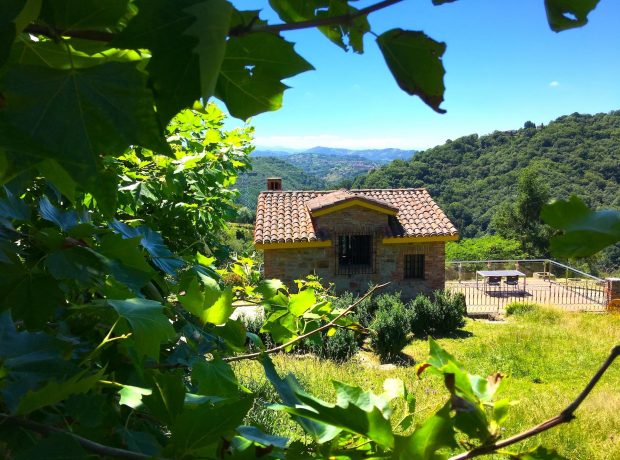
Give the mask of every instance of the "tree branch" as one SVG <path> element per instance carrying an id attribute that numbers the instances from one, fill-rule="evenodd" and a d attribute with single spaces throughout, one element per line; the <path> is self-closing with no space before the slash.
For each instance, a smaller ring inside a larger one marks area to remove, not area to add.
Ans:
<path id="1" fill-rule="evenodd" d="M 255 32 L 278 33 L 285 31 L 299 30 L 323 26 L 349 23 L 358 17 L 362 17 L 401 2 L 405 0 L 383 0 L 377 3 L 361 9 L 355 12 L 331 17 L 317 18 L 303 21 L 269 25 L 255 25 L 252 23 L 247 26 L 243 25 L 232 28 L 229 32 L 229 36 L 240 36 Z M 104 42 L 110 42 L 115 38 L 116 34 L 112 32 L 91 30 L 56 30 L 48 26 L 37 24 L 30 24 L 23 31 L 35 35 L 42 35 L 54 39 L 63 36 L 88 40 Z"/>
<path id="2" fill-rule="evenodd" d="M 361 9 L 353 13 L 349 13 L 338 16 L 319 18 L 296 22 L 285 23 L 281 24 L 263 25 L 244 27 L 243 26 L 231 29 L 229 36 L 237 36 L 244 35 L 248 33 L 258 32 L 277 33 L 285 31 L 299 30 L 304 29 L 323 26 L 339 24 L 347 24 L 359 17 L 365 16 L 403 1 L 404 0 L 384 0 L 377 3 Z"/>
<path id="3" fill-rule="evenodd" d="M 558 425 L 569 422 L 575 417 L 574 412 L 586 398 L 615 359 L 616 357 L 620 356 L 620 345 L 616 345 L 611 351 L 609 355 L 598 370 L 575 400 L 568 405 L 560 414 L 538 425 L 506 439 L 492 444 L 480 446 L 469 451 L 452 457 L 448 460 L 465 460 L 495 452 L 503 448 L 531 437 L 548 430 Z"/>
<path id="4" fill-rule="evenodd" d="M 311 336 L 334 326 L 337 321 L 349 313 L 358 305 L 377 290 L 381 289 L 389 284 L 390 282 L 374 286 L 361 297 L 349 306 L 342 312 L 333 319 L 320 327 L 314 330 L 299 336 L 283 344 L 268 350 L 242 355 L 222 358 L 225 361 L 230 362 L 248 359 L 254 359 L 259 357 L 264 354 L 272 354 L 284 350 L 288 347 Z"/>
<path id="5" fill-rule="evenodd" d="M 146 460 L 150 459 L 159 460 L 168 460 L 168 459 L 126 450 L 101 444 L 90 440 L 65 430 L 61 429 L 18 417 L 0 413 L 0 421 L 6 421 L 20 426 L 32 431 L 46 436 L 55 433 L 63 434 L 72 438 L 86 450 L 93 453 L 106 457 L 111 457 L 135 460 Z"/>

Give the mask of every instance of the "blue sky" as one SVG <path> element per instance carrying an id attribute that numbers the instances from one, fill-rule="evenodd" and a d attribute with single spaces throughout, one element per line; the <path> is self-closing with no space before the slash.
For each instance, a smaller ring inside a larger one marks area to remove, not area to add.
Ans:
<path id="1" fill-rule="evenodd" d="M 301 149 L 318 145 L 349 148 L 372 148 L 395 147 L 411 149 L 427 148 L 467 134 L 520 128 L 526 120 L 544 124 L 559 116 L 575 112 L 594 113 L 620 109 L 620 1 L 602 0 L 585 27 L 558 33 L 552 32 L 547 25 L 543 0 L 463 0 L 435 7 L 430 0 L 406 0 L 399 4 L 373 14 L 369 18 L 373 31 L 380 33 L 395 27 L 423 31 L 433 38 L 448 43 L 444 57 L 446 92 L 443 107 L 449 112 L 444 115 L 436 114 L 418 98 L 409 96 L 399 89 L 384 62 L 372 35 L 366 35 L 364 55 L 343 52 L 315 30 L 287 32 L 285 36 L 316 69 L 288 80 L 282 110 L 253 117 L 252 123 L 256 129 L 256 143 L 259 148 L 283 147 Z M 244 9 L 263 9 L 262 16 L 272 22 L 280 22 L 269 8 L 267 0 L 234 0 L 236 7 Z M 359 7 L 377 2 L 360 0 Z"/>

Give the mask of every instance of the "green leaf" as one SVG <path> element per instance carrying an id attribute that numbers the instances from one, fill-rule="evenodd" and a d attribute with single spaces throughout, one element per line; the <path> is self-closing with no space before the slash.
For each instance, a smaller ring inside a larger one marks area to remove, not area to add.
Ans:
<path id="1" fill-rule="evenodd" d="M 302 316 L 305 312 L 312 308 L 317 302 L 314 290 L 312 289 L 305 289 L 297 294 L 291 294 L 289 297 L 290 301 L 289 305 L 289 309 L 292 314 L 298 317 Z"/>
<path id="2" fill-rule="evenodd" d="M 169 151 L 156 115 L 152 93 L 146 86 L 146 76 L 132 63 L 109 62 L 89 68 L 60 70 L 35 66 L 19 65 L 11 66 L 4 75 L 0 83 L 5 102 L 0 112 L 0 145 L 9 159 L 14 158 L 22 162 L 23 167 L 36 165 L 43 160 L 53 159 L 78 183 L 87 191 L 96 190 L 97 173 L 101 170 L 101 154 L 120 155 L 129 145 L 139 145 L 161 152 Z M 72 132 L 68 138 L 66 132 Z"/>
<path id="3" fill-rule="evenodd" d="M 124 238 L 118 234 L 106 234 L 101 238 L 100 243 L 99 252 L 105 256 L 111 258 L 121 261 L 126 266 L 148 274 L 154 274 L 154 271 L 146 261 L 144 256 L 139 246 L 141 240 L 139 237 L 133 238 Z"/>
<path id="4" fill-rule="evenodd" d="M 175 336 L 175 332 L 168 319 L 162 312 L 163 307 L 159 302 L 143 299 L 135 298 L 124 300 L 107 300 L 107 303 L 117 312 L 119 316 L 127 320 L 131 327 L 133 332 L 133 341 L 135 349 L 139 354 L 153 358 L 157 360 L 159 356 L 161 344 L 166 342 Z"/>
<path id="5" fill-rule="evenodd" d="M 285 396 L 280 395 L 286 405 L 273 407 L 301 418 L 315 421 L 333 427 L 325 433 L 331 435 L 336 432 L 335 428 L 368 437 L 386 449 L 394 446 L 394 438 L 389 420 L 386 416 L 389 412 L 388 403 L 380 397 L 356 387 L 333 381 L 338 397 L 336 404 L 330 404 L 312 396 L 299 388 L 293 379 L 283 380 L 273 379 Z M 330 439 L 321 436 L 317 441 L 324 442 Z"/>
<path id="6" fill-rule="evenodd" d="M 89 376 L 85 376 L 86 372 L 81 372 L 66 380 L 59 381 L 55 380 L 50 381 L 40 388 L 35 390 L 31 390 L 22 397 L 17 408 L 16 413 L 21 415 L 28 414 L 44 407 L 54 405 L 66 399 L 70 396 L 76 394 L 86 393 L 101 379 L 104 374 L 105 370 L 101 369 L 100 371 Z"/>
<path id="7" fill-rule="evenodd" d="M 278 374 L 273 363 L 269 357 L 266 355 L 261 358 L 261 362 L 265 371 L 265 375 L 274 387 L 283 403 L 289 407 L 294 407 L 302 403 L 298 395 L 303 392 L 297 381 L 293 375 L 289 374 L 286 378 L 282 379 Z M 335 438 L 342 430 L 339 428 L 307 418 L 293 414 L 293 419 L 299 423 L 306 433 L 310 434 L 318 443 L 325 443 Z"/>
<path id="8" fill-rule="evenodd" d="M 239 426 L 236 430 L 239 435 L 253 442 L 258 443 L 264 446 L 272 446 L 284 449 L 286 448 L 288 443 L 288 439 L 284 437 L 271 435 L 264 433 L 255 426 Z"/>
<path id="9" fill-rule="evenodd" d="M 71 435 L 56 433 L 38 440 L 35 445 L 27 449 L 17 453 L 12 460 L 29 460 L 36 459 L 57 460 L 84 460 L 91 458 Z"/>
<path id="10" fill-rule="evenodd" d="M 551 238 L 551 252 L 561 257 L 585 257 L 590 256 L 610 245 L 620 241 L 620 211 L 608 209 L 604 210 L 592 211 L 577 196 L 572 196 L 568 201 L 560 200 L 545 206 L 541 213 L 541 218 L 552 227 L 563 231 L 563 234 Z"/>
<path id="11" fill-rule="evenodd" d="M 80 219 L 79 219 L 77 211 L 73 210 L 65 212 L 60 210 L 51 204 L 51 203 L 45 195 L 39 202 L 39 212 L 42 218 L 55 224 L 64 232 L 65 232 L 78 225 Z"/>
<path id="12" fill-rule="evenodd" d="M 229 111 L 233 116 L 244 119 L 263 112 L 276 110 L 281 107 L 283 91 L 288 88 L 281 80 L 298 74 L 305 71 L 314 69 L 311 65 L 294 51 L 293 45 L 277 35 L 266 33 L 253 33 L 240 37 L 231 37 L 228 41 L 226 49 L 226 55 L 222 64 L 215 95 L 225 103 Z"/>
<path id="13" fill-rule="evenodd" d="M 163 423 L 169 426 L 173 425 L 178 417 L 183 411 L 186 394 L 186 390 L 183 381 L 183 377 L 180 372 L 171 372 L 173 373 L 157 374 L 153 375 L 152 394 L 143 396 L 142 401 L 154 416 Z"/>
<path id="14" fill-rule="evenodd" d="M 446 49 L 445 43 L 435 41 L 422 32 L 399 29 L 392 29 L 378 36 L 377 42 L 387 64 L 400 88 L 410 95 L 417 95 L 429 106 L 438 113 L 447 112 L 439 107 L 444 99 L 445 86 L 443 80 L 445 72 L 442 57 Z"/>
<path id="15" fill-rule="evenodd" d="M 33 20 L 38 16 L 41 5 L 41 0 L 3 0 L 0 4 L 0 67 L 4 64 L 10 53 L 11 46 L 17 35 Z"/>
<path id="16" fill-rule="evenodd" d="M 327 18 L 348 15 L 355 15 L 359 10 L 349 5 L 347 1 L 341 0 L 332 1 L 312 2 L 304 0 L 269 0 L 271 6 L 284 22 L 297 22 L 311 20 L 321 20 Z M 350 45 L 356 53 L 363 53 L 363 36 L 371 29 L 366 16 L 360 16 L 348 22 L 318 27 L 321 32 L 331 41 L 346 51 Z M 349 40 L 345 44 L 345 38 Z"/>
<path id="17" fill-rule="evenodd" d="M 4 218 L 22 221 L 30 221 L 30 209 L 24 201 L 17 198 L 6 188 L 4 190 L 6 198 L 0 199 L 0 218 Z"/>
<path id="18" fill-rule="evenodd" d="M 154 264 L 169 275 L 176 275 L 178 270 L 184 266 L 184 262 L 175 256 L 165 244 L 161 235 L 146 226 L 131 227 L 117 220 L 113 220 L 109 225 L 112 229 L 121 234 L 126 238 L 140 238 L 140 244 L 148 251 L 152 258 Z"/>
<path id="19" fill-rule="evenodd" d="M 233 6 L 227 0 L 212 0 L 193 5 L 185 10 L 193 15 L 196 19 L 192 26 L 187 29 L 186 34 L 197 38 L 197 45 L 192 51 L 199 56 L 200 82 L 200 97 L 206 101 L 214 94 L 217 81 L 225 53 Z"/>
<path id="20" fill-rule="evenodd" d="M 48 381 L 55 379 L 62 379 L 66 374 L 70 374 L 75 371 L 63 357 L 68 351 L 68 345 L 55 338 L 41 332 L 32 333 L 28 332 L 17 332 L 9 312 L 2 312 L 0 316 L 0 375 L 4 375 L 0 391 L 4 402 L 10 411 L 15 411 L 22 396 L 29 391 L 35 390 Z"/>
<path id="21" fill-rule="evenodd" d="M 7 290 L 0 294 L 0 305 L 5 309 L 11 309 L 13 313 L 14 318 L 23 320 L 27 328 L 31 329 L 43 327 L 58 307 L 64 304 L 65 298 L 63 293 L 60 289 L 56 280 L 47 274 L 24 274 L 16 283 Z"/>
<path id="22" fill-rule="evenodd" d="M 225 324 L 233 311 L 232 303 L 233 299 L 232 289 L 230 287 L 226 287 L 214 303 L 206 308 L 201 315 L 201 319 L 205 322 L 217 325 Z"/>
<path id="23" fill-rule="evenodd" d="M 455 434 L 450 416 L 450 404 L 446 403 L 441 409 L 428 419 L 409 436 L 405 437 L 398 437 L 395 452 L 398 455 L 394 458 L 405 460 L 428 460 L 440 458 L 437 453 L 440 449 L 458 447 L 455 438 Z"/>
<path id="24" fill-rule="evenodd" d="M 222 439 L 229 439 L 234 435 L 236 427 L 241 424 L 252 405 L 253 399 L 248 397 L 228 403 L 222 403 L 214 406 L 209 402 L 192 409 L 187 407 L 177 419 L 171 429 L 171 436 L 168 448 L 168 455 L 172 455 L 176 458 L 215 458 L 218 444 Z"/>
<path id="25" fill-rule="evenodd" d="M 144 0 L 136 2 L 139 12 L 111 45 L 121 48 L 138 49 L 150 49 L 152 56 L 146 68 L 151 78 L 161 123 L 166 126 L 170 119 L 182 109 L 189 107 L 202 96 L 206 101 L 212 94 L 226 44 L 227 25 L 233 10 L 227 1 L 219 0 Z"/>
<path id="26" fill-rule="evenodd" d="M 588 21 L 588 15 L 598 4 L 600 0 L 545 0 L 545 5 L 548 21 L 551 29 L 557 32 L 572 28 L 584 26 Z"/>
<path id="27" fill-rule="evenodd" d="M 237 397 L 239 394 L 239 385 L 233 370 L 229 364 L 220 359 L 215 360 L 206 362 L 202 361 L 193 364 L 191 373 L 192 383 L 198 387 L 198 392 L 203 395 L 226 397 Z"/>
<path id="28" fill-rule="evenodd" d="M 232 289 L 228 287 L 222 291 L 216 281 L 212 278 L 208 276 L 200 274 L 198 278 L 191 271 L 182 279 L 181 290 L 178 296 L 179 300 L 184 308 L 199 318 L 204 323 L 209 323 L 217 325 L 226 323 L 233 311 L 232 301 L 233 299 Z"/>
<path id="29" fill-rule="evenodd" d="M 264 300 L 268 300 L 275 296 L 280 289 L 285 289 L 284 283 L 278 279 L 270 279 L 268 280 L 262 280 L 257 286 L 255 290 L 258 293 L 262 295 Z"/>
<path id="30" fill-rule="evenodd" d="M 115 27 L 127 11 L 128 0 L 107 0 L 103 2 L 100 0 L 81 0 L 77 2 L 73 0 L 45 0 L 41 13 L 41 18 L 48 24 L 52 26 L 57 30 L 66 31 L 84 29 L 98 29 Z"/>
<path id="31" fill-rule="evenodd" d="M 139 408 L 142 404 L 142 397 L 153 394 L 151 389 L 127 385 L 121 385 L 124 387 L 117 392 L 120 396 L 119 405 L 125 405 L 133 409 Z"/>

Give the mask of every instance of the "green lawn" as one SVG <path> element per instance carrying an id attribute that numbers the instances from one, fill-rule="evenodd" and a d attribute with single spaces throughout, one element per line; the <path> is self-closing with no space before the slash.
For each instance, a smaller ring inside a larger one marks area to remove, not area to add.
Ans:
<path id="1" fill-rule="evenodd" d="M 498 370 L 508 375 L 504 395 L 515 401 L 505 428 L 507 437 L 557 414 L 578 394 L 605 358 L 613 345 L 620 343 L 620 316 L 578 313 L 561 313 L 548 310 L 510 318 L 504 323 L 468 320 L 463 334 L 458 338 L 439 339 L 439 343 L 464 363 L 470 372 L 485 375 Z M 620 459 L 620 362 L 616 362 L 576 413 L 577 419 L 567 425 L 563 425 L 522 443 L 521 447 L 533 447 L 539 443 L 554 448 L 569 459 Z M 389 377 L 400 377 L 416 395 L 420 420 L 438 408 L 447 397 L 441 380 L 430 376 L 418 380 L 415 376 L 413 366 L 378 366 L 367 354 L 341 365 L 308 357 L 278 355 L 273 359 L 281 373 L 293 372 L 310 392 L 331 402 L 335 399 L 330 380 L 338 380 L 380 392 L 383 380 Z M 257 404 L 250 417 L 271 431 L 295 437 L 302 433 L 284 415 L 263 409 Z M 243 382 L 258 394 L 261 401 L 275 401 L 274 392 L 264 380 L 257 380 L 256 363 L 239 363 L 236 368 Z M 428 353 L 427 341 L 415 340 L 404 351 L 417 361 L 423 361 Z M 395 420 L 401 409 L 396 407 Z"/>

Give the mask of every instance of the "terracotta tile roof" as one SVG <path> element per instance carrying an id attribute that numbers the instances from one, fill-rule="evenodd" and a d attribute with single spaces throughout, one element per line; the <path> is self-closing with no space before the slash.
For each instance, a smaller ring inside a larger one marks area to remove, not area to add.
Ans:
<path id="1" fill-rule="evenodd" d="M 322 194 L 304 203 L 311 214 L 338 204 L 345 203 L 354 200 L 361 200 L 392 211 L 398 211 L 398 208 L 391 205 L 391 204 L 380 199 L 354 193 L 343 189 Z"/>
<path id="2" fill-rule="evenodd" d="M 359 198 L 381 206 L 385 206 L 398 210 L 397 215 L 390 222 L 387 237 L 456 236 L 458 231 L 425 189 L 373 189 L 344 191 L 279 191 L 259 193 L 256 214 L 254 237 L 254 243 L 273 243 L 320 241 L 323 235 L 317 235 L 309 208 L 315 212 L 337 202 Z"/>

